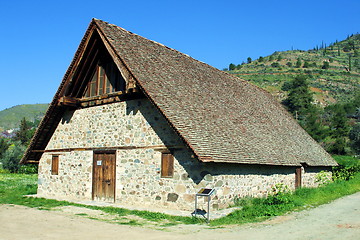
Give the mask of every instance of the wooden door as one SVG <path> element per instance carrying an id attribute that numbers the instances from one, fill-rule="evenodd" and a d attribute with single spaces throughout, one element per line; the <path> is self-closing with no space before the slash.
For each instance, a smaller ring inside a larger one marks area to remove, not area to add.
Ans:
<path id="1" fill-rule="evenodd" d="M 107 152 L 94 152 L 93 165 L 93 190 L 92 194 L 93 200 L 113 202 L 115 201 L 115 174 L 116 162 L 115 151 L 109 151 Z"/>

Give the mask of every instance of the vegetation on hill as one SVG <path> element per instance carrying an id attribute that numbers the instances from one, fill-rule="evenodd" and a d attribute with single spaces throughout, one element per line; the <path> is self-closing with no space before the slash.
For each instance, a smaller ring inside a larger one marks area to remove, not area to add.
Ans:
<path id="1" fill-rule="evenodd" d="M 12 129 L 18 127 L 22 119 L 25 118 L 29 121 L 34 122 L 37 120 L 41 120 L 41 119 L 44 115 L 48 107 L 48 104 L 23 104 L 25 105 L 20 105 L 16 106 L 0 111 L 0 131 L 2 131 Z"/>
<path id="2" fill-rule="evenodd" d="M 259 86 L 270 92 L 281 101 L 303 128 L 328 151 L 335 154 L 360 154 L 360 33 L 349 37 L 343 41 L 332 43 L 328 46 L 323 43 L 308 51 L 296 50 L 280 52 L 276 52 L 269 56 L 261 57 L 254 61 L 249 57 L 247 63 L 229 65 L 229 73 L 234 74 Z"/>
<path id="3" fill-rule="evenodd" d="M 355 34 L 342 41 L 329 44 L 329 46 L 323 43 L 319 46 L 307 51 L 299 50 L 295 50 L 280 52 L 274 52 L 271 56 L 261 57 L 253 61 L 249 56 L 247 63 L 237 64 L 230 63 L 229 69 L 225 69 L 243 79 L 251 82 L 269 91 L 281 100 L 286 97 L 286 93 L 282 90 L 282 86 L 296 75 L 303 74 L 307 75 L 311 89 L 314 94 L 314 99 L 319 105 L 326 106 L 338 102 L 347 102 L 354 96 L 354 92 L 359 90 L 360 84 L 360 34 Z"/>

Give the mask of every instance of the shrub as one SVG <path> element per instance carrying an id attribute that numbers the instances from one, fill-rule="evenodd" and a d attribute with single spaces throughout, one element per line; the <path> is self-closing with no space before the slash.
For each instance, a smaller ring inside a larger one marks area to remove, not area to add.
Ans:
<path id="1" fill-rule="evenodd" d="M 270 195 L 265 199 L 264 198 L 264 203 L 267 205 L 273 205 L 288 204 L 292 202 L 291 198 L 290 197 L 291 195 L 288 186 L 287 186 L 282 183 L 279 183 L 272 187 L 272 194 Z"/>
<path id="2" fill-rule="evenodd" d="M 18 172 L 18 171 L 20 167 L 19 162 L 21 159 L 25 150 L 25 147 L 22 145 L 18 143 L 15 145 L 13 145 L 8 148 L 3 155 L 3 158 L 0 160 L 2 160 L 3 168 L 8 170 L 12 173 Z"/>
<path id="3" fill-rule="evenodd" d="M 328 171 L 320 171 L 317 175 L 316 173 L 315 180 L 316 178 L 315 182 L 318 183 L 319 183 L 320 186 L 323 185 L 329 184 L 332 180 Z"/>
<path id="4" fill-rule="evenodd" d="M 334 166 L 332 170 L 333 174 L 333 179 L 334 181 L 349 180 L 355 177 L 356 174 L 360 172 L 360 160 L 354 157 L 348 156 L 334 156 L 335 160 L 337 161 L 339 165 L 335 167 Z"/>
<path id="5" fill-rule="evenodd" d="M 18 173 L 19 171 L 19 173 L 30 174 L 37 174 L 38 172 L 38 165 L 36 164 L 26 164 L 28 165 L 24 165 L 20 166 Z"/>

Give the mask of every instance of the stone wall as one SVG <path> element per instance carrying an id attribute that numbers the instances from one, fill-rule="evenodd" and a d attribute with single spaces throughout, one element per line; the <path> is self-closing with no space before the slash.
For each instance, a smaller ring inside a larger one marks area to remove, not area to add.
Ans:
<path id="1" fill-rule="evenodd" d="M 116 152 L 116 185 L 115 194 L 116 202 L 123 205 L 160 206 L 166 208 L 190 210 L 194 209 L 194 197 L 196 192 L 203 187 L 215 188 L 216 192 L 211 202 L 214 209 L 227 207 L 235 197 L 254 196 L 266 196 L 276 183 L 282 183 L 294 190 L 295 174 L 295 167 L 288 167 L 215 163 L 202 163 L 192 157 L 192 152 L 184 146 L 181 140 L 154 106 L 147 99 L 141 99 L 93 107 L 67 112 L 54 133 L 46 149 L 48 152 L 44 153 L 40 161 L 39 170 L 39 185 L 38 192 L 41 196 L 65 199 L 92 199 L 92 174 L 93 150 L 81 150 L 81 148 L 118 148 Z M 174 153 L 174 178 L 160 178 L 161 158 L 161 149 L 176 146 Z M 303 171 L 303 186 L 317 186 L 314 180 L 318 171 L 323 169 L 312 168 L 309 172 L 306 167 Z M 58 175 L 51 175 L 51 158 L 53 154 L 59 154 L 60 165 Z M 55 152 L 60 149 L 71 149 L 67 152 Z M 204 201 L 199 202 L 204 205 Z"/>

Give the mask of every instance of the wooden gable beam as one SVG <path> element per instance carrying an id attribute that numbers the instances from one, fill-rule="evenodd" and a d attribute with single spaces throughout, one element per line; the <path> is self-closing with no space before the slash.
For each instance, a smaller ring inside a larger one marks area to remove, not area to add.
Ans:
<path id="1" fill-rule="evenodd" d="M 70 71 L 67 75 L 66 79 L 64 83 L 64 86 L 68 86 L 71 84 L 73 76 L 78 68 L 78 67 L 82 60 L 90 40 L 95 28 L 96 28 L 95 24 L 93 24 L 87 31 L 88 33 L 84 42 L 82 47 L 80 46 L 82 48 L 78 56 L 75 56 L 76 60 L 72 66 L 71 67 Z M 64 96 L 66 92 L 67 92 L 69 88 L 67 87 L 63 87 L 59 93 L 58 97 L 59 96 Z"/>
<path id="2" fill-rule="evenodd" d="M 63 96 L 64 97 L 60 97 L 58 101 L 58 106 L 74 107 L 78 107 L 80 106 L 80 102 L 79 99 L 71 97 Z"/>
<path id="3" fill-rule="evenodd" d="M 85 74 L 82 79 L 84 79 L 83 80 L 80 85 L 77 89 L 76 95 L 72 94 L 74 96 L 81 97 L 80 95 L 84 90 L 85 89 L 87 84 L 88 84 L 88 81 L 85 81 L 91 77 L 90 74 L 92 74 L 92 70 L 94 70 L 96 66 L 98 58 L 99 53 L 99 49 L 96 49 L 94 56 L 93 56 L 89 66 L 85 68 L 87 69 L 86 70 Z"/>
<path id="4" fill-rule="evenodd" d="M 89 71 L 93 63 L 95 58 L 96 58 L 98 53 L 98 49 L 97 49 L 94 54 L 94 49 L 97 44 L 97 39 L 95 38 L 91 45 L 89 50 L 82 56 L 82 59 L 85 59 L 83 63 L 78 65 L 79 69 L 80 67 L 78 74 L 76 71 L 74 74 L 71 81 L 72 85 L 72 88 L 70 92 L 65 94 L 67 95 L 77 97 L 80 90 L 83 85 L 83 82 L 80 83 L 80 81 L 84 81 L 86 79 L 84 78 L 83 77 L 84 71 Z M 74 95 L 75 91 L 77 93 Z M 80 86 L 80 87 L 77 86 L 81 85 Z"/>

